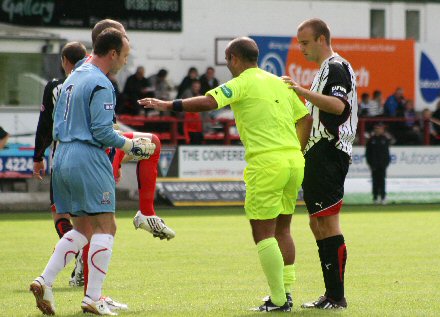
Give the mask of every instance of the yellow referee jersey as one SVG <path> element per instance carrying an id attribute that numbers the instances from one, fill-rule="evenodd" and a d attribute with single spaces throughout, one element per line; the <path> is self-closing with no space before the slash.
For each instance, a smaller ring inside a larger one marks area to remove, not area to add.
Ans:
<path id="1" fill-rule="evenodd" d="M 256 154 L 269 151 L 284 149 L 301 149 L 296 132 L 295 123 L 309 112 L 293 90 L 289 89 L 287 85 L 278 77 L 259 68 L 248 68 L 237 77 L 220 86 L 208 91 L 205 95 L 211 95 L 217 102 L 219 109 L 230 104 L 233 111 L 240 138 L 245 148 L 245 159 L 247 160 Z"/>

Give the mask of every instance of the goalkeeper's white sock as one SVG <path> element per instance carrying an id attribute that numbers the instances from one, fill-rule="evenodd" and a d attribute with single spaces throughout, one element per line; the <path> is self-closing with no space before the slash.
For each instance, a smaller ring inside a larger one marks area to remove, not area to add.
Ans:
<path id="1" fill-rule="evenodd" d="M 57 244 L 53 253 L 45 269 L 41 275 L 44 279 L 47 286 L 51 287 L 55 279 L 58 274 L 75 256 L 88 242 L 87 238 L 82 234 L 74 229 L 73 229 L 68 232 L 61 238 Z"/>
<path id="2" fill-rule="evenodd" d="M 102 287 L 104 281 L 106 276 L 111 258 L 112 253 L 112 249 L 114 241 L 114 237 L 109 234 L 94 234 L 91 239 L 88 260 L 89 270 L 88 283 L 86 295 L 96 302 L 101 297 Z"/>

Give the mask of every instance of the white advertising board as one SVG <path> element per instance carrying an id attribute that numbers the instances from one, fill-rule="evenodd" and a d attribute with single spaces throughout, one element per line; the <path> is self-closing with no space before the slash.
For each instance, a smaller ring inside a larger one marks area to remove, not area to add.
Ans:
<path id="1" fill-rule="evenodd" d="M 241 146 L 179 146 L 179 178 L 242 178 L 244 169 L 246 165 L 244 158 L 244 148 Z M 419 178 L 423 177 L 436 178 L 440 178 L 440 147 L 433 146 L 429 147 L 391 147 L 390 151 L 391 157 L 391 162 L 387 172 L 388 178 Z M 365 147 L 359 146 L 353 147 L 353 157 L 347 177 L 348 178 L 370 178 L 370 171 L 367 164 L 365 156 Z"/>
<path id="2" fill-rule="evenodd" d="M 244 169 L 246 165 L 244 158 L 244 148 L 241 146 L 179 146 L 179 178 L 233 178 L 242 179 Z"/>
<path id="3" fill-rule="evenodd" d="M 394 177 L 419 177 L 440 178 L 440 147 L 433 146 L 429 147 L 397 147 L 390 147 L 391 164 L 387 170 L 387 176 L 391 178 Z M 347 178 L 370 178 L 371 174 L 366 161 L 365 154 L 365 147 L 355 146 L 353 149 L 353 155 Z"/>

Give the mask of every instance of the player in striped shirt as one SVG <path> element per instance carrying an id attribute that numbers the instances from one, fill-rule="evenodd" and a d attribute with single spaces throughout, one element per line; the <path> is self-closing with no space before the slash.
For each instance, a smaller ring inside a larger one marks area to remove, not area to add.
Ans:
<path id="1" fill-rule="evenodd" d="M 297 196 L 303 178 L 304 160 L 301 150 L 305 147 L 310 131 L 310 117 L 305 107 L 296 94 L 289 90 L 281 79 L 259 68 L 257 64 L 258 52 L 257 44 L 252 39 L 244 37 L 235 39 L 228 44 L 225 53 L 227 65 L 234 78 L 223 85 L 208 91 L 205 95 L 182 100 L 166 101 L 147 98 L 139 101 L 140 105 L 162 111 L 179 111 L 198 112 L 219 109 L 229 104 L 233 111 L 240 137 L 245 149 L 245 159 L 248 164 L 244 173 L 246 188 L 245 213 L 250 222 L 261 265 L 270 289 L 270 297 L 266 298 L 264 304 L 254 309 L 261 312 L 282 311 L 291 311 L 292 303 L 291 291 L 295 278 L 295 249 L 290 230 L 291 219 L 294 212 Z"/>
<path id="2" fill-rule="evenodd" d="M 316 240 L 323 273 L 326 291 L 316 302 L 302 304 L 302 308 L 342 309 L 347 307 L 344 291 L 344 275 L 347 256 L 345 241 L 340 227 L 339 214 L 344 193 L 344 183 L 351 159 L 352 147 L 356 131 L 358 110 L 356 88 L 356 78 L 350 63 L 344 59 L 332 50 L 329 29 L 325 22 L 319 19 L 311 19 L 299 24 L 297 36 L 301 51 L 307 60 L 317 63 L 321 67 L 315 76 L 310 90 L 302 87 L 289 77 L 283 77 L 298 94 L 307 100 L 306 104 L 313 119 L 313 125 L 311 135 L 305 150 L 305 158 L 306 162 L 303 186 L 304 198 L 310 217 L 310 227 Z"/>

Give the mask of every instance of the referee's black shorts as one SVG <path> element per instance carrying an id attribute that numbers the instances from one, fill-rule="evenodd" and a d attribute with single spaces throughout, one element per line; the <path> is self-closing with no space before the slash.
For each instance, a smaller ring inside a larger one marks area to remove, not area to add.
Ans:
<path id="1" fill-rule="evenodd" d="M 303 189 L 304 199 L 310 216 L 314 217 L 327 216 L 337 214 L 340 210 L 344 193 L 344 184 L 349 166 L 349 155 L 335 147 L 334 144 L 326 139 L 322 139 L 310 148 L 305 155 L 305 167 L 303 185 Z"/>

